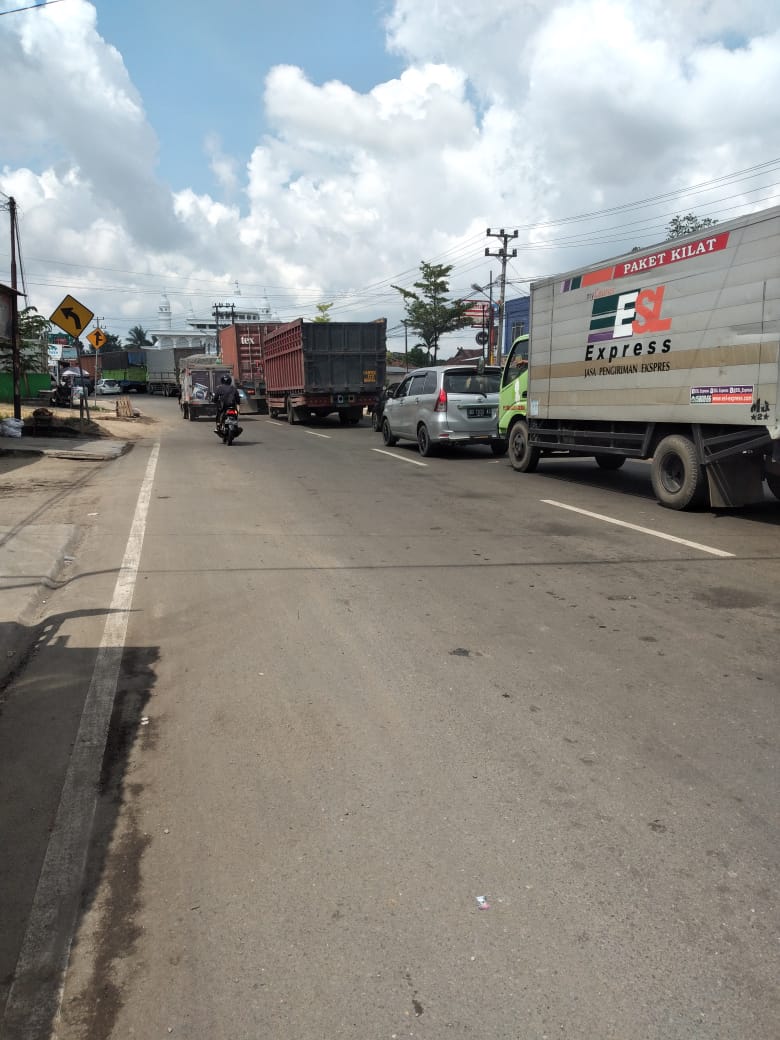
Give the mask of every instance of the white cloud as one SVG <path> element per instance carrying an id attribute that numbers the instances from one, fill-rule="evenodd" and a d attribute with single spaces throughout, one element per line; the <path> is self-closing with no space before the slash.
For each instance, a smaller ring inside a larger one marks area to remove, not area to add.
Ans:
<path id="1" fill-rule="evenodd" d="M 204 137 L 204 154 L 219 187 L 214 197 L 188 189 L 172 193 L 158 177 L 158 142 L 119 52 L 101 38 L 93 6 L 85 0 L 71 0 L 48 11 L 8 18 L 0 37 L 0 93 L 19 100 L 5 109 L 0 129 L 0 188 L 19 202 L 25 255 L 35 259 L 35 303 L 43 311 L 61 299 L 63 283 L 93 295 L 97 309 L 115 315 L 154 313 L 157 289 L 168 288 L 175 312 L 183 313 L 194 298 L 197 308 L 234 283 L 289 292 L 281 308 L 291 315 L 348 289 L 386 283 L 416 269 L 421 258 L 455 262 L 454 288 L 486 279 L 485 226 L 523 226 L 655 196 L 774 158 L 780 136 L 780 10 L 763 2 L 647 0 L 488 0 L 475 8 L 461 0 L 428 4 L 397 0 L 387 24 L 388 45 L 408 63 L 402 74 L 363 93 L 337 80 L 318 85 L 300 68 L 283 64 L 266 72 L 263 99 L 267 129 L 243 169 L 215 136 Z M 752 206 L 757 196 L 744 193 L 760 181 L 614 218 L 625 230 L 609 233 L 610 220 L 522 232 L 514 274 L 536 275 L 608 256 L 629 241 L 653 240 L 672 212 L 705 208 L 711 199 L 742 193 L 719 208 Z M 333 316 L 400 315 L 395 293 L 356 296 L 354 312 L 340 299 Z M 574 249 L 565 239 L 595 233 L 600 239 Z M 45 263 L 46 258 L 84 266 L 65 270 Z"/>

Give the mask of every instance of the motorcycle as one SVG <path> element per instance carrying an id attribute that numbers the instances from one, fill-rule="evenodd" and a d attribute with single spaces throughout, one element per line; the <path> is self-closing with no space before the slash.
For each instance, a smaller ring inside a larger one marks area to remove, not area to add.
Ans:
<path id="1" fill-rule="evenodd" d="M 239 425 L 238 412 L 236 408 L 230 406 L 225 412 L 220 421 L 218 432 L 224 444 L 229 445 L 243 432 L 241 426 Z"/>

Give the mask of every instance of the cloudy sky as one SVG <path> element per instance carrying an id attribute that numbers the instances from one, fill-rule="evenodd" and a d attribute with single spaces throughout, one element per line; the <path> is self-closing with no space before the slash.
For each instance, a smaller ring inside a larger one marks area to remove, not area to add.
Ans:
<path id="1" fill-rule="evenodd" d="M 518 256 L 508 265 L 508 297 L 526 292 L 530 280 L 657 242 L 673 215 L 690 212 L 722 219 L 780 203 L 780 8 L 779 0 L 482 0 L 480 4 L 454 0 L 219 0 L 66 0 L 19 12 L 35 0 L 0 0 L 0 192 L 17 200 L 27 301 L 47 316 L 69 292 L 103 318 L 103 327 L 123 337 L 131 325 L 156 326 L 160 293 L 167 291 L 177 324 L 231 296 L 236 281 L 248 303 L 266 297 L 280 317 L 314 316 L 317 303 L 331 302 L 333 319 L 362 320 L 385 315 L 393 327 L 404 314 L 391 284 L 411 285 L 423 260 L 455 264 L 450 283 L 455 297 L 499 274 L 499 262 L 485 257 L 487 227 L 518 229 Z M 10 248 L 0 212 L 0 282 L 10 281 Z"/>

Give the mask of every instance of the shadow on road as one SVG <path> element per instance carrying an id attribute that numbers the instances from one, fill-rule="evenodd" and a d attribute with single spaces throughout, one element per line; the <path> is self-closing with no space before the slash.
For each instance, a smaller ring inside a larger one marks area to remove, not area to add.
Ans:
<path id="1" fill-rule="evenodd" d="M 32 646 L 23 667 L 17 667 L 6 690 L 0 720 L 0 869 L 0 1031 L 3 1040 L 48 1040 L 59 999 L 60 977 L 51 964 L 64 964 L 69 942 L 89 908 L 100 880 L 112 869 L 106 855 L 125 794 L 125 779 L 129 755 L 136 743 L 153 741 L 154 733 L 140 723 L 156 681 L 155 668 L 160 653 L 157 647 L 124 647 L 102 764 L 99 769 L 100 747 L 96 749 L 94 774 L 82 782 L 85 803 L 97 803 L 85 875 L 81 877 L 83 855 L 58 865 L 57 891 L 63 891 L 61 903 L 37 925 L 44 940 L 30 941 L 35 932 L 30 916 L 42 878 L 41 872 L 77 738 L 85 740 L 79 729 L 98 654 L 98 647 L 73 647 L 60 630 L 68 620 L 106 611 L 90 611 L 55 615 L 25 632 L 18 632 L 22 644 Z M 140 838 L 124 848 L 121 884 L 112 887 L 120 924 L 111 940 L 128 949 L 133 943 L 132 915 L 144 841 Z M 113 1006 L 108 978 L 92 1015 L 96 1037 L 109 1034 Z M 33 1018 L 19 1014 L 34 997 L 35 1011 Z"/>

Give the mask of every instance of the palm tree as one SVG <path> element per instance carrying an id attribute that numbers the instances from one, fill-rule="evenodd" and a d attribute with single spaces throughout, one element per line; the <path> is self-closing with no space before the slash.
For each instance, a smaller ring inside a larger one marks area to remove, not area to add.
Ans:
<path id="1" fill-rule="evenodd" d="M 140 325 L 136 325 L 128 331 L 126 342 L 127 346 L 138 348 L 153 345 L 153 341 L 148 336 L 147 332 Z"/>

